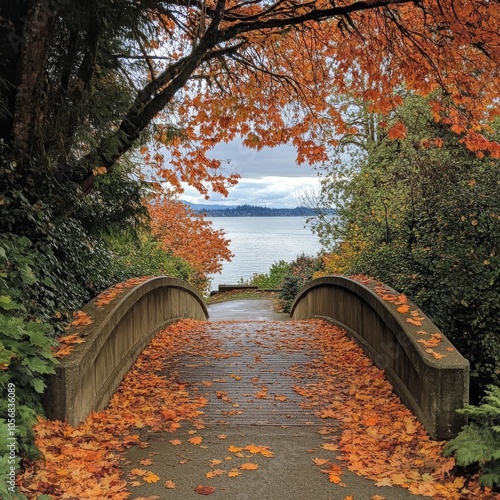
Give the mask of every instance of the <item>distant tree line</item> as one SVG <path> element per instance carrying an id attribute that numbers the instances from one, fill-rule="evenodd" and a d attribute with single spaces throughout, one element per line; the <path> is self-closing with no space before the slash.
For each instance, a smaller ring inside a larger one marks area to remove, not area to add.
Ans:
<path id="1" fill-rule="evenodd" d="M 250 205 L 240 205 L 233 208 L 217 209 L 202 209 L 197 211 L 205 214 L 210 217 L 286 217 L 311 216 L 317 213 L 311 208 L 300 206 L 293 208 L 272 208 Z"/>

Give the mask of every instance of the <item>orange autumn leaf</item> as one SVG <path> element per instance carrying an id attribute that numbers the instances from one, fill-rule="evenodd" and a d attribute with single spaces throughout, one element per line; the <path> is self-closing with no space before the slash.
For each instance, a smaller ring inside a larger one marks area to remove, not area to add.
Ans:
<path id="1" fill-rule="evenodd" d="M 324 419 L 329 418 L 336 418 L 336 411 L 331 409 L 325 409 L 327 410 L 322 410 L 320 414 L 320 418 Z"/>
<path id="2" fill-rule="evenodd" d="M 87 326 L 93 323 L 93 319 L 86 313 L 80 310 L 73 313 L 73 321 L 68 325 L 71 327 Z"/>
<path id="3" fill-rule="evenodd" d="M 333 472 L 329 474 L 329 482 L 336 484 L 340 483 L 341 481 L 341 477 L 335 473 L 333 473 Z"/>
<path id="4" fill-rule="evenodd" d="M 322 466 L 328 463 L 329 461 L 328 459 L 320 458 L 314 458 L 312 459 L 311 459 L 316 465 L 321 466 Z"/>
<path id="5" fill-rule="evenodd" d="M 406 127 L 403 123 L 399 122 L 389 128 L 387 135 L 389 139 L 394 140 L 400 139 L 404 139 L 407 135 L 407 131 Z"/>
<path id="6" fill-rule="evenodd" d="M 200 436 L 196 436 L 189 439 L 188 440 L 191 444 L 196 445 L 200 444 L 203 440 L 204 439 Z"/>
<path id="7" fill-rule="evenodd" d="M 150 459 L 141 459 L 140 462 L 141 465 L 148 466 L 152 464 L 154 462 Z"/>
<path id="8" fill-rule="evenodd" d="M 244 450 L 248 451 L 253 454 L 260 454 L 266 457 L 271 457 L 273 456 L 273 452 L 269 450 L 270 449 L 266 446 L 257 446 L 252 444 L 245 447 Z"/>
<path id="9" fill-rule="evenodd" d="M 162 407 L 162 414 L 164 417 L 164 418 L 168 420 L 172 420 L 176 418 L 177 416 L 177 415 L 175 411 L 171 409 L 166 407 Z"/>
<path id="10" fill-rule="evenodd" d="M 168 480 L 164 482 L 164 487 L 168 489 L 174 489 L 176 488 L 176 484 L 175 482 L 171 480 Z"/>
<path id="11" fill-rule="evenodd" d="M 240 475 L 242 475 L 240 474 L 242 473 L 237 470 L 232 470 L 228 472 L 228 477 L 236 477 Z"/>
<path id="12" fill-rule="evenodd" d="M 422 326 L 422 322 L 418 320 L 411 318 L 406 318 L 406 322 L 416 326 Z"/>
<path id="13" fill-rule="evenodd" d="M 242 470 L 256 470 L 259 468 L 258 464 L 252 463 L 244 463 L 238 467 Z"/>
<path id="14" fill-rule="evenodd" d="M 160 479 L 161 478 L 152 472 L 148 472 L 147 474 L 143 476 L 143 480 L 148 483 L 155 483 L 159 481 Z"/>
<path id="15" fill-rule="evenodd" d="M 148 472 L 148 471 L 141 469 L 135 468 L 131 470 L 131 474 L 134 475 L 141 476 L 145 476 Z"/>
<path id="16" fill-rule="evenodd" d="M 174 439 L 169 441 L 173 446 L 177 446 L 182 444 L 184 442 L 178 439 Z"/>
<path id="17" fill-rule="evenodd" d="M 232 453 L 236 453 L 242 451 L 243 449 L 244 448 L 237 447 L 233 445 L 231 445 L 228 449 L 228 451 Z"/>
<path id="18" fill-rule="evenodd" d="M 199 485 L 199 486 L 196 487 L 194 491 L 198 494 L 203 495 L 210 495 L 214 493 L 216 489 L 214 488 L 216 487 Z"/>
<path id="19" fill-rule="evenodd" d="M 410 310 L 410 306 L 406 304 L 398 307 L 397 310 L 400 313 L 406 313 Z"/>
<path id="20" fill-rule="evenodd" d="M 323 448 L 323 449 L 331 451 L 335 451 L 339 449 L 339 447 L 337 444 L 329 443 L 325 443 L 320 446 Z"/>
<path id="21" fill-rule="evenodd" d="M 213 470 L 208 472 L 204 475 L 208 478 L 212 478 L 222 476 L 226 471 L 222 469 L 215 469 Z"/>
<path id="22" fill-rule="evenodd" d="M 54 354 L 54 357 L 58 358 L 62 357 L 67 356 L 73 351 L 73 347 L 71 346 L 67 346 L 57 350 Z"/>
<path id="23" fill-rule="evenodd" d="M 425 349 L 427 353 L 429 353 L 433 358 L 438 359 L 438 360 L 443 358 L 447 356 L 442 354 L 441 354 L 437 352 L 432 349 Z"/>

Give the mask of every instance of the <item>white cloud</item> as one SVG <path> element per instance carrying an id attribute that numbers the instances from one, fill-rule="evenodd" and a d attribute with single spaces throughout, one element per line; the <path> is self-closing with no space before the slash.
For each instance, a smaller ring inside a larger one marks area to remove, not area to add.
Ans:
<path id="1" fill-rule="evenodd" d="M 193 203 L 206 203 L 220 204 L 230 206 L 234 206 L 246 204 L 280 208 L 292 208 L 300 205 L 300 198 L 305 189 L 313 189 L 317 190 L 319 187 L 319 179 L 316 177 L 284 177 L 271 175 L 259 178 L 242 178 L 236 186 L 230 188 L 228 198 L 216 194 L 212 195 L 208 203 L 194 188 L 186 187 L 185 192 L 180 199 Z"/>

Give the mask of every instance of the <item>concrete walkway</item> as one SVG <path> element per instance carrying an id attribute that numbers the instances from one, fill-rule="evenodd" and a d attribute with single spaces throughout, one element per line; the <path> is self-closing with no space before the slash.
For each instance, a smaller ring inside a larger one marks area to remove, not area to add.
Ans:
<path id="1" fill-rule="evenodd" d="M 254 300 L 234 300 L 210 305 L 208 309 L 210 321 L 237 320 L 243 321 L 248 320 L 290 320 L 289 314 L 275 312 L 274 307 L 275 301 L 267 299 L 256 299 Z"/>
<path id="2" fill-rule="evenodd" d="M 173 433 L 152 433 L 142 429 L 141 438 L 149 443 L 147 448 L 134 447 L 127 452 L 127 460 L 123 467 L 124 478 L 131 484 L 132 498 L 195 500 L 201 497 L 195 490 L 201 484 L 214 500 L 341 500 L 352 494 L 353 500 L 386 499 L 399 500 L 421 498 L 397 487 L 377 487 L 374 482 L 359 477 L 342 468 L 340 484 L 333 484 L 321 469 L 342 466 L 335 458 L 338 452 L 324 449 L 324 443 L 335 443 L 339 432 L 336 421 L 328 418 L 328 423 L 316 416 L 313 410 L 293 388 L 297 381 L 293 374 L 301 371 L 301 367 L 320 356 L 319 352 L 297 348 L 305 334 L 304 326 L 298 327 L 295 323 L 269 320 L 288 317 L 272 312 L 272 301 L 253 300 L 222 303 L 210 307 L 211 318 L 218 320 L 208 323 L 205 334 L 221 342 L 221 357 L 199 358 L 188 356 L 169 360 L 164 369 L 170 373 L 178 373 L 178 379 L 193 391 L 206 397 L 209 403 L 203 408 L 202 425 L 185 424 Z M 137 473 L 137 469 L 150 471 L 160 479 L 149 484 Z M 312 459 L 325 460 L 329 465 L 319 466 Z M 198 444 L 187 441 L 194 436 L 202 438 Z M 168 488 L 166 481 L 174 481 L 175 488 Z M 234 321 L 235 317 L 248 321 Z M 246 470 L 256 466 L 257 470 Z"/>

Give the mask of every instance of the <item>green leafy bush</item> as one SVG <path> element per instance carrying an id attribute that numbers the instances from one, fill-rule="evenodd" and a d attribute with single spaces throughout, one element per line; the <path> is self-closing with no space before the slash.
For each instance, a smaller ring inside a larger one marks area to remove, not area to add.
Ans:
<path id="1" fill-rule="evenodd" d="M 345 263 L 350 258 L 345 274 L 368 274 L 405 293 L 426 312 L 471 364 L 471 401 L 477 404 L 487 384 L 500 385 L 500 303 L 497 295 L 500 285 L 500 199 L 498 195 L 500 180 L 500 160 L 492 158 L 481 158 L 467 149 L 458 136 L 441 124 L 435 122 L 425 99 L 409 96 L 392 120 L 401 120 L 407 128 L 407 138 L 394 141 L 384 136 L 384 129 L 380 126 L 376 141 L 369 142 L 363 155 L 359 156 L 350 173 L 337 182 L 324 183 L 325 196 L 340 202 L 336 224 L 325 229 L 333 231 L 331 240 L 337 240 L 337 258 L 330 261 Z M 499 125 L 492 124 L 491 138 L 499 137 Z"/>
<path id="2" fill-rule="evenodd" d="M 258 286 L 259 288 L 280 289 L 286 277 L 290 270 L 290 264 L 283 260 L 273 263 L 267 273 L 255 274 L 253 276 L 248 282 L 248 284 Z"/>
<path id="3" fill-rule="evenodd" d="M 19 467 L 22 458 L 27 457 L 32 459 L 38 456 L 38 452 L 33 443 L 32 427 L 37 415 L 44 413 L 39 398 L 45 387 L 44 376 L 55 373 L 54 368 L 56 361 L 51 352 L 51 325 L 29 318 L 28 309 L 20 302 L 27 290 L 37 286 L 39 280 L 33 272 L 34 256 L 30 253 L 31 243 L 27 238 L 1 235 L 0 240 L 0 386 L 2 394 L 0 401 L 0 439 L 3 444 L 0 453 L 0 475 L 4 479 L 11 467 Z M 2 481 L 0 485 L 0 493 L 5 499 L 12 496 L 8 490 L 6 482 Z"/>
<path id="4" fill-rule="evenodd" d="M 178 257 L 166 253 L 162 248 L 160 242 L 156 240 L 148 233 L 144 231 L 138 234 L 131 233 L 130 231 L 123 231 L 105 238 L 113 256 L 113 264 L 117 281 L 121 281 L 131 277 L 139 276 L 160 275 L 167 275 L 177 277 L 193 284 L 196 274 L 195 268 L 186 261 Z"/>
<path id="5" fill-rule="evenodd" d="M 466 467 L 474 464 L 479 467 L 481 485 L 491 487 L 500 487 L 500 387 L 489 385 L 482 403 L 478 406 L 467 405 L 464 409 L 458 410 L 459 413 L 467 415 L 471 421 L 456 437 L 447 443 L 444 452 L 446 456 L 453 455 L 458 465 Z"/>
<path id="6" fill-rule="evenodd" d="M 300 290 L 306 283 L 312 279 L 314 274 L 322 269 L 322 259 L 319 257 L 313 257 L 302 254 L 294 261 L 290 263 L 289 270 L 282 283 L 282 288 L 279 296 L 281 300 L 284 312 L 290 312 L 291 307 L 296 296 Z"/>

